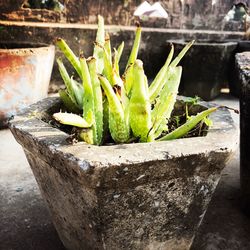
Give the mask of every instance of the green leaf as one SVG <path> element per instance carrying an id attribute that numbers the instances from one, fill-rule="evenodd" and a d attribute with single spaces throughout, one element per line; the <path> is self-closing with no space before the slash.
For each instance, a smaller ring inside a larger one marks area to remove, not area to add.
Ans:
<path id="1" fill-rule="evenodd" d="M 104 24 L 104 20 L 102 16 L 98 15 L 98 26 L 96 38 L 96 43 L 95 43 L 93 56 L 97 59 L 97 73 L 100 73 L 100 75 L 103 71 L 104 66 L 103 55 L 103 51 L 102 47 L 104 46 L 105 40 L 105 33 Z"/>
<path id="2" fill-rule="evenodd" d="M 123 73 L 124 85 L 126 92 L 127 96 L 131 97 L 129 96 L 131 95 L 131 91 L 133 84 L 134 80 L 133 69 L 133 64 L 132 64 L 128 66 L 124 74 Z"/>
<path id="3" fill-rule="evenodd" d="M 128 68 L 128 66 L 134 63 L 137 58 L 138 53 L 140 44 L 141 36 L 141 28 L 139 25 L 136 30 L 135 38 L 131 52 L 130 56 L 127 63 L 126 68 Z"/>
<path id="4" fill-rule="evenodd" d="M 204 123 L 209 127 L 213 125 L 213 121 L 207 117 L 206 116 L 203 120 Z"/>
<path id="5" fill-rule="evenodd" d="M 141 142 L 151 141 L 151 137 L 148 137 L 151 126 L 151 105 L 149 100 L 148 89 L 147 84 L 145 84 L 145 77 L 143 68 L 141 60 L 136 60 L 133 66 L 133 70 L 134 84 L 133 84 L 131 96 L 129 104 L 129 112 L 130 110 L 129 119 L 130 125 L 133 133 L 135 137 L 139 138 Z"/>
<path id="6" fill-rule="evenodd" d="M 168 79 L 168 75 L 169 69 L 168 71 L 169 65 L 173 57 L 174 52 L 174 48 L 172 44 L 170 52 L 168 56 L 164 65 L 158 73 L 155 78 L 151 84 L 149 88 L 150 101 L 152 104 L 155 100 L 155 99 L 159 94 L 166 81 L 167 77 Z"/>
<path id="7" fill-rule="evenodd" d="M 82 111 L 82 106 L 81 109 L 72 101 L 68 93 L 64 90 L 59 90 L 59 95 L 68 112 L 73 112 L 71 113 L 80 114 Z"/>
<path id="8" fill-rule="evenodd" d="M 69 96 L 72 102 L 77 106 L 78 106 L 77 100 L 76 100 L 75 96 L 74 87 L 72 86 L 72 82 L 70 77 L 63 63 L 59 57 L 57 60 L 57 62 L 59 67 L 59 71 L 64 82 Z M 78 107 L 81 109 L 82 109 L 82 107 Z"/>
<path id="9" fill-rule="evenodd" d="M 81 55 L 80 57 L 80 61 L 82 76 L 82 82 L 84 91 L 83 100 L 83 117 L 88 123 L 93 124 L 95 125 L 94 106 L 93 90 L 92 87 L 91 79 L 87 63 L 85 58 Z M 95 129 L 91 129 L 82 133 L 81 136 L 87 143 L 92 144 L 96 144 L 96 140 Z"/>
<path id="10" fill-rule="evenodd" d="M 104 43 L 104 47 L 106 51 L 109 63 L 112 64 L 112 55 L 111 50 L 110 37 L 108 33 L 106 33 L 105 41 Z"/>
<path id="11" fill-rule="evenodd" d="M 101 87 L 100 82 L 98 78 L 97 71 L 97 63 L 96 58 L 92 57 L 87 60 L 87 61 L 89 69 L 93 92 L 94 110 L 95 124 L 93 125 L 94 141 L 95 144 L 100 145 L 103 141 L 103 100 Z"/>
<path id="12" fill-rule="evenodd" d="M 193 40 L 191 41 L 187 44 L 186 45 L 177 56 L 171 63 L 170 66 L 172 67 L 176 67 L 187 52 L 194 43 L 195 41 Z"/>
<path id="13" fill-rule="evenodd" d="M 119 46 L 117 50 L 117 55 L 116 64 L 115 64 L 117 72 L 119 73 L 119 64 L 120 60 L 124 47 L 124 42 L 122 42 Z"/>
<path id="14" fill-rule="evenodd" d="M 109 133 L 109 105 L 106 95 L 104 95 L 103 98 L 103 139 L 104 141 L 107 137 L 108 139 Z"/>
<path id="15" fill-rule="evenodd" d="M 69 125 L 81 128 L 89 128 L 93 125 L 92 124 L 87 122 L 85 119 L 78 115 L 70 113 L 66 113 L 60 112 L 59 113 L 55 113 L 53 114 L 53 118 L 62 124 Z"/>
<path id="16" fill-rule="evenodd" d="M 103 89 L 107 97 L 109 104 L 109 128 L 111 135 L 113 139 L 116 143 L 123 143 L 128 141 L 130 136 L 129 127 L 129 125 L 127 124 L 123 108 L 121 103 L 108 80 L 103 76 L 99 75 L 100 82 Z"/>
<path id="17" fill-rule="evenodd" d="M 74 96 L 79 108 L 82 108 L 83 104 L 83 91 L 84 93 L 82 85 L 80 85 L 77 81 L 72 78 L 74 77 L 71 77 L 71 84 L 74 94 Z"/>
<path id="18" fill-rule="evenodd" d="M 191 130 L 202 120 L 208 116 L 208 115 L 217 110 L 217 107 L 213 107 L 203 111 L 192 117 L 184 124 L 176 129 L 170 133 L 164 136 L 157 140 L 157 141 L 161 141 L 177 139 L 182 137 L 184 136 Z"/>
<path id="19" fill-rule="evenodd" d="M 57 38 L 56 43 L 56 44 L 64 54 L 65 56 L 75 69 L 79 76 L 81 77 L 81 70 L 79 58 L 77 57 L 67 44 L 62 38 Z"/>
<path id="20" fill-rule="evenodd" d="M 201 98 L 197 96 L 193 97 L 186 97 L 185 102 L 186 103 L 193 105 L 197 105 L 200 100 L 201 102 Z"/>
<path id="21" fill-rule="evenodd" d="M 156 103 L 152 112 L 152 119 L 153 127 L 150 133 L 151 133 L 154 138 L 158 138 L 157 137 L 161 131 L 162 132 L 164 131 L 159 129 L 164 129 L 163 123 L 169 120 L 171 114 L 174 108 L 174 104 L 175 104 L 178 92 L 178 90 L 181 78 L 182 71 L 182 67 L 178 66 L 180 67 L 170 68 L 169 75 L 168 79 L 159 96 L 157 100 L 156 98 Z"/>

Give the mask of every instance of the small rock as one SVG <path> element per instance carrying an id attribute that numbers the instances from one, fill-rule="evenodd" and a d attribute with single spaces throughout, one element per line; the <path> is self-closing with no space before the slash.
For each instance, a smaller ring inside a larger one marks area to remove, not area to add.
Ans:
<path id="1" fill-rule="evenodd" d="M 160 203 L 159 201 L 154 201 L 154 205 L 155 207 L 159 207 Z"/>
<path id="2" fill-rule="evenodd" d="M 18 188 L 17 187 L 15 191 L 18 192 L 22 192 L 23 190 L 23 188 L 19 187 Z"/>

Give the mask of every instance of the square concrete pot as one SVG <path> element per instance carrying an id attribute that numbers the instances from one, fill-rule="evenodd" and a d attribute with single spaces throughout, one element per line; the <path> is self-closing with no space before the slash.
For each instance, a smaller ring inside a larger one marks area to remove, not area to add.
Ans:
<path id="1" fill-rule="evenodd" d="M 52 113 L 60 109 L 61 103 L 58 98 L 48 98 L 43 101 L 31 106 L 24 112 L 16 116 L 10 123 L 10 128 L 17 141 L 22 145 L 39 186 L 42 194 L 51 212 L 54 224 L 64 245 L 68 249 L 183 249 L 189 249 L 196 231 L 201 221 L 220 177 L 221 171 L 236 146 L 237 139 L 237 132 L 229 112 L 222 109 L 210 116 L 214 124 L 205 137 L 199 137 L 182 139 L 165 142 L 126 144 L 107 146 L 94 146 L 81 142 L 71 145 L 67 139 L 70 135 L 50 125 L 50 118 Z"/>
<path id="2" fill-rule="evenodd" d="M 237 42 L 224 41 L 220 41 L 198 40 L 193 45 L 180 63 L 183 67 L 183 73 L 180 88 L 180 93 L 187 96 L 198 96 L 207 101 L 212 100 L 220 94 L 222 88 L 228 86 L 229 78 L 229 74 L 232 69 L 232 62 L 235 50 L 237 46 Z M 169 41 L 175 46 L 176 54 L 187 44 L 187 41 L 181 40 L 173 40 Z"/>

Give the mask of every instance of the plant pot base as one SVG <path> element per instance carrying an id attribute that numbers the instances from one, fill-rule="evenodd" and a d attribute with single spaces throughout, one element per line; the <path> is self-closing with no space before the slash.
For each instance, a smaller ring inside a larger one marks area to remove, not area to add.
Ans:
<path id="1" fill-rule="evenodd" d="M 173 169 L 171 174 L 171 169 L 167 168 L 170 178 L 139 186 L 135 188 L 118 191 L 115 186 L 113 190 L 107 191 L 100 191 L 98 203 L 102 210 L 98 208 L 94 192 L 83 187 L 82 183 L 74 182 L 64 174 L 60 174 L 48 164 L 30 153 L 26 151 L 26 155 L 43 195 L 47 202 L 52 215 L 55 226 L 59 233 L 60 237 L 67 249 L 102 249 L 103 240 L 107 249 L 159 249 L 168 247 L 170 249 L 189 249 L 196 226 L 201 219 L 214 191 L 220 176 L 220 171 L 224 164 L 217 165 L 217 173 L 211 175 L 209 170 L 203 172 L 203 176 L 193 174 L 196 166 L 190 166 L 190 177 L 185 172 L 182 176 L 176 173 L 177 163 L 175 160 L 168 163 Z M 183 160 L 188 164 L 191 162 L 201 162 L 206 161 L 204 157 L 191 156 Z M 155 163 L 162 173 L 166 172 L 167 164 L 159 164 Z M 144 176 L 135 177 L 135 182 Z M 99 230 L 103 233 L 101 235 L 97 234 Z"/>

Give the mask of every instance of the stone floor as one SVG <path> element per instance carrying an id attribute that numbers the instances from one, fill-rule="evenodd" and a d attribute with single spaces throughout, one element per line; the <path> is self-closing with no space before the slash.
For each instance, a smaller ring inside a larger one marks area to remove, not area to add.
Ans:
<path id="1" fill-rule="evenodd" d="M 58 237 L 47 209 L 42 199 L 38 188 L 21 148 L 15 141 L 9 130 L 0 130 L 0 250 L 58 250 L 64 248 Z M 240 211 L 239 200 L 240 195 L 239 188 L 239 153 L 238 151 L 225 168 L 220 182 L 218 186 L 192 246 L 192 250 L 246 250 L 250 249 L 250 218 L 248 218 Z M 227 95 L 222 95 L 215 102 L 220 103 L 234 108 L 238 108 L 238 100 Z M 232 114 L 237 126 L 239 125 L 238 115 Z"/>

